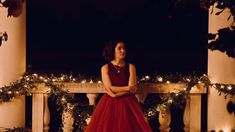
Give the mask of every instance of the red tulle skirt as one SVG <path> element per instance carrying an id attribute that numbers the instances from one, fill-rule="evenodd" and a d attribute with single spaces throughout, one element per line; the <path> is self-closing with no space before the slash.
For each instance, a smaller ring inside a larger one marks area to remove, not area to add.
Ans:
<path id="1" fill-rule="evenodd" d="M 109 95 L 105 94 L 104 95 L 99 102 L 96 107 L 91 117 L 91 120 L 87 127 L 86 126 L 85 132 L 150 132 L 152 131 L 148 123 L 145 119 L 141 108 L 137 100 L 134 95 L 126 95 L 121 97 L 115 98 L 109 96 Z"/>

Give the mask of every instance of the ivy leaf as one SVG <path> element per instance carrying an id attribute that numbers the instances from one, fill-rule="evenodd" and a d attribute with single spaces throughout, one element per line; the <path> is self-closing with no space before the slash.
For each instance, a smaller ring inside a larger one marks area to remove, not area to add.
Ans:
<path id="1" fill-rule="evenodd" d="M 220 15 L 224 10 L 223 8 L 222 10 L 216 13 L 215 15 Z"/>
<path id="2" fill-rule="evenodd" d="M 20 15 L 22 12 L 23 8 L 23 4 L 24 0 L 6 0 L 1 4 L 5 7 L 8 8 L 8 16 L 11 16 L 16 17 L 20 16 Z"/>
<path id="3" fill-rule="evenodd" d="M 0 47 L 2 44 L 2 35 L 0 38 Z"/>
<path id="4" fill-rule="evenodd" d="M 208 39 L 211 40 L 215 39 L 216 35 L 216 34 L 209 33 L 208 35 Z"/>

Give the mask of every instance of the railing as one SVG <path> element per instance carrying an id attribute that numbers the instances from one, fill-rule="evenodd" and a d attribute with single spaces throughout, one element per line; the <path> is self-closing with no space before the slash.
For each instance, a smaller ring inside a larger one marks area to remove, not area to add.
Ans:
<path id="1" fill-rule="evenodd" d="M 48 88 L 41 84 L 39 84 L 37 91 L 33 92 L 32 107 L 32 132 L 38 132 L 49 131 L 50 115 L 48 104 L 48 93 L 47 95 Z M 206 93 L 206 88 L 201 85 L 193 87 L 190 93 L 188 99 L 187 97 L 186 106 L 184 112 L 183 122 L 184 122 L 184 131 L 196 132 L 201 131 L 201 95 Z M 180 83 L 161 84 L 149 83 L 142 83 L 138 85 L 138 90 L 136 96 L 139 102 L 144 102 L 145 98 L 146 98 L 148 93 L 158 93 L 162 97 L 166 96 L 170 92 L 174 90 L 182 90 L 186 88 L 186 84 Z M 64 83 L 64 89 L 71 93 L 86 93 L 90 105 L 94 105 L 98 93 L 104 93 L 103 85 L 98 83 Z M 159 118 L 160 128 L 159 126 L 160 131 L 169 131 L 170 129 L 171 117 L 171 113 L 169 109 L 164 113 L 164 118 L 159 112 Z M 73 121 L 72 116 L 68 113 L 63 113 L 63 132 L 71 132 L 73 129 Z"/>

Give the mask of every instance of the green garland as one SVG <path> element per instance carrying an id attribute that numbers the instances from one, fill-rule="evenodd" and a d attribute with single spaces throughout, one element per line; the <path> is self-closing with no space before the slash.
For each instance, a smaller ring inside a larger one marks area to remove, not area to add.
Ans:
<path id="1" fill-rule="evenodd" d="M 73 116 L 74 120 L 74 127 L 82 131 L 87 124 L 86 121 L 93 111 L 93 107 L 83 103 L 73 96 L 66 91 L 63 90 L 63 84 L 54 82 L 76 82 L 80 83 L 91 82 L 99 82 L 100 84 L 99 78 L 95 80 L 96 79 L 88 79 L 91 81 L 86 81 L 85 77 L 80 75 L 78 78 L 75 78 L 71 75 L 67 75 L 61 74 L 60 78 L 53 75 L 49 77 L 45 75 L 31 74 L 25 74 L 22 78 L 12 83 L 8 86 L 0 87 L 0 103 L 7 102 L 14 98 L 18 96 L 24 95 L 31 96 L 36 89 L 37 91 L 37 85 L 42 83 L 49 88 L 48 91 L 49 97 L 53 99 L 59 107 L 58 109 L 61 113 L 64 111 L 71 112 Z M 155 83 L 185 83 L 187 87 L 183 90 L 175 91 L 170 92 L 168 97 L 162 99 L 160 103 L 156 104 L 152 104 L 150 108 L 146 109 L 144 113 L 148 119 L 154 116 L 159 112 L 163 113 L 169 106 L 174 105 L 182 107 L 185 101 L 185 98 L 189 95 L 190 91 L 195 85 L 202 84 L 206 87 L 210 86 L 218 90 L 219 94 L 224 93 L 226 98 L 227 94 L 233 96 L 235 93 L 235 85 L 231 84 L 212 84 L 206 74 L 199 76 L 194 74 L 192 75 L 187 75 L 183 76 L 182 74 L 170 74 L 168 75 L 154 75 L 156 77 L 144 76 L 138 79 L 138 83 L 144 83 L 148 82 Z"/>

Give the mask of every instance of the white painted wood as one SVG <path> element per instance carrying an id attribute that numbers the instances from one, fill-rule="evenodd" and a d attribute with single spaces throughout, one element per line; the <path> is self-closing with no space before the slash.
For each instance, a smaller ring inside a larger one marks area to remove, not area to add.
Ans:
<path id="1" fill-rule="evenodd" d="M 219 97 L 218 91 L 213 88 L 209 88 L 208 91 L 208 123 L 208 131 L 213 130 L 219 131 L 220 130 L 226 131 L 230 131 L 235 128 L 235 118 L 234 114 L 232 114 L 228 113 L 227 109 L 227 105 L 229 101 L 235 102 L 235 97 L 231 98 L 224 99 L 224 94 L 220 95 Z M 208 50 L 208 73 L 209 77 L 213 84 L 214 83 L 215 83 L 235 84 L 235 59 L 227 56 L 226 54 L 219 51 L 214 51 Z M 216 15 L 214 14 L 220 11 L 220 10 L 216 8 L 213 9 L 213 13 L 211 15 L 212 8 L 210 8 L 209 13 L 209 26 L 208 24 L 209 29 L 208 33 L 217 33 L 219 29 L 221 29 L 230 26 L 233 21 L 233 17 L 232 16 L 230 20 L 227 20 L 230 14 L 229 10 L 225 9 L 220 15 Z"/>
<path id="2" fill-rule="evenodd" d="M 0 7 L 0 33 L 7 32 L 8 36 L 8 40 L 6 41 L 2 41 L 2 45 L 0 47 L 0 87 L 7 85 L 19 79 L 20 76 L 24 74 L 26 67 L 26 4 L 26 0 L 23 4 L 23 8 L 22 13 L 19 17 L 7 17 L 8 13 L 7 11 L 9 8 Z M 0 104 L 0 127 L 10 128 L 19 127 L 25 127 L 25 97 L 21 96 L 14 99 L 12 101 Z"/>
<path id="3" fill-rule="evenodd" d="M 68 91 L 70 93 L 87 93 L 87 97 L 89 98 L 89 103 L 90 105 L 94 105 L 98 93 L 104 93 L 103 86 L 104 85 L 96 83 L 98 84 L 93 83 L 93 84 L 88 83 L 83 84 L 79 83 L 64 83 L 64 87 L 63 89 Z M 33 111 L 33 131 L 40 131 L 39 129 L 43 130 L 43 118 L 39 118 L 44 116 L 43 115 L 43 106 L 42 104 L 46 101 L 43 101 L 43 95 L 47 93 L 48 89 L 44 84 L 40 84 L 39 86 L 38 84 L 38 88 L 33 94 L 33 106 L 38 109 Z M 162 97 L 168 94 L 170 91 L 178 89 L 178 90 L 182 90 L 184 89 L 186 85 L 184 84 L 173 83 L 169 84 L 162 84 L 147 83 L 143 84 L 139 84 L 138 88 L 139 87 L 143 87 L 137 91 L 137 94 L 139 94 L 142 96 L 140 100 L 142 100 L 146 97 L 141 95 L 141 94 L 145 95 L 147 93 L 158 93 L 162 95 Z M 161 131 L 168 131 L 170 130 L 171 114 L 169 109 L 168 108 L 164 114 L 164 117 L 162 117 L 163 113 L 160 113 L 159 120 L 159 121 L 161 125 L 160 127 Z M 72 131 L 73 129 L 73 123 L 74 121 L 72 117 L 71 113 L 66 112 L 62 114 L 63 126 L 63 130 L 66 131 Z M 201 85 L 197 85 L 199 86 L 194 87 L 190 93 L 190 95 L 196 95 L 196 97 L 202 94 L 206 94 L 206 88 Z M 193 128 L 199 129 L 201 128 L 195 128 L 199 125 L 194 125 L 194 122 L 190 122 L 192 126 L 197 126 Z M 195 104 L 200 106 L 201 102 L 199 101 L 195 101 L 199 104 Z M 199 114 L 198 110 L 197 113 L 190 113 L 190 115 L 193 114 Z M 42 99 L 38 99 L 39 94 L 42 98 Z M 191 111 L 189 112 L 193 112 L 195 111 Z M 190 119 L 192 118 L 191 116 Z"/>
<path id="4" fill-rule="evenodd" d="M 86 95 L 89 100 L 89 105 L 95 105 L 96 99 L 98 95 L 99 94 L 96 94 L 92 93 L 94 94 L 90 93 L 89 94 L 87 93 Z"/>
<path id="5" fill-rule="evenodd" d="M 159 115 L 159 122 L 160 126 L 159 128 L 160 132 L 169 132 L 170 130 L 171 117 L 171 113 L 169 108 L 167 107 L 165 107 L 165 111 L 161 111 L 160 109 Z M 165 94 L 161 94 L 160 96 L 161 98 L 165 98 L 166 96 Z M 159 108 L 161 109 L 163 108 Z"/>
<path id="6" fill-rule="evenodd" d="M 44 99 L 43 101 L 44 97 L 42 92 L 41 94 L 33 94 L 32 97 L 32 115 L 33 113 L 32 120 L 32 131 L 35 132 L 43 132 L 43 115 L 44 107 L 43 109 L 44 103 Z"/>
<path id="7" fill-rule="evenodd" d="M 200 132 L 201 130 L 201 95 L 195 94 L 191 95 L 190 96 L 190 101 L 189 99 L 190 105 L 190 109 L 189 107 L 190 111 L 189 113 L 190 115 L 190 132 Z"/>
<path id="8" fill-rule="evenodd" d="M 190 96 L 188 96 L 186 102 L 184 113 L 183 118 L 184 126 L 184 130 L 185 132 L 189 132 L 190 126 Z"/>
<path id="9" fill-rule="evenodd" d="M 48 132 L 50 128 L 49 126 L 50 120 L 50 113 L 48 105 L 48 94 L 43 94 L 44 96 L 44 108 L 43 123 L 43 130 L 44 132 Z"/>
<path id="10" fill-rule="evenodd" d="M 64 132 L 72 132 L 73 128 L 73 124 L 74 120 L 72 117 L 72 113 L 68 111 L 69 112 L 63 112 L 62 116 L 63 128 L 62 127 L 63 131 Z"/>
<path id="11" fill-rule="evenodd" d="M 137 97 L 138 102 L 142 103 L 143 104 L 148 94 L 149 93 L 138 93 L 136 94 L 135 95 L 136 99 Z"/>

